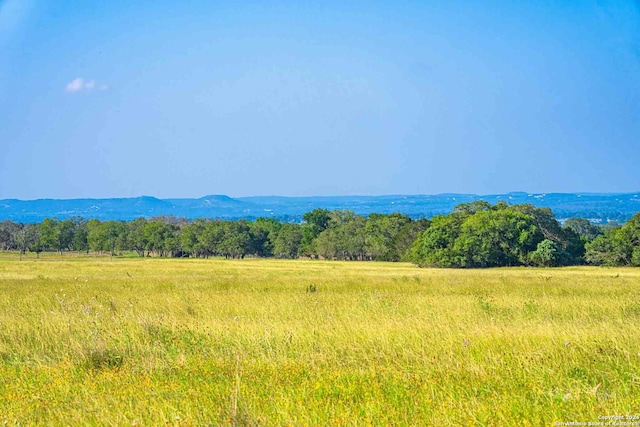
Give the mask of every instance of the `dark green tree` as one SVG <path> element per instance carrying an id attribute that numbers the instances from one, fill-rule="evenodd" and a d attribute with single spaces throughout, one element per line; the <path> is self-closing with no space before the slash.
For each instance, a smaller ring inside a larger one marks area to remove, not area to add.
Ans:
<path id="1" fill-rule="evenodd" d="M 581 218 L 568 218 L 564 223 L 562 227 L 565 229 L 570 229 L 580 237 L 585 243 L 592 241 L 597 237 L 603 234 L 603 232 L 601 228 L 591 223 L 589 220 Z"/>
<path id="2" fill-rule="evenodd" d="M 303 218 L 304 222 L 302 228 L 303 238 L 301 244 L 301 252 L 309 256 L 311 256 L 317 252 L 314 246 L 314 240 L 329 226 L 330 216 L 329 210 L 317 208 L 310 212 L 304 213 Z"/>
<path id="3" fill-rule="evenodd" d="M 127 223 L 128 232 L 127 245 L 128 249 L 135 251 L 140 257 L 145 256 L 145 252 L 147 248 L 148 244 L 145 229 L 147 222 L 146 218 L 139 218 L 134 220 Z"/>
<path id="4" fill-rule="evenodd" d="M 185 256 L 201 257 L 205 257 L 209 254 L 205 247 L 203 235 L 206 227 L 209 222 L 212 222 L 202 219 L 196 219 L 182 228 L 179 239 L 182 252 Z"/>
<path id="5" fill-rule="evenodd" d="M 425 230 L 429 229 L 430 223 L 429 219 L 421 218 L 403 226 L 393 238 L 394 253 L 392 261 L 411 261 L 413 244 Z"/>
<path id="6" fill-rule="evenodd" d="M 27 224 L 24 228 L 25 235 L 24 236 L 24 242 L 27 246 L 27 249 L 31 252 L 35 252 L 38 258 L 43 249 L 40 232 L 40 228 L 39 224 Z"/>
<path id="7" fill-rule="evenodd" d="M 73 237 L 71 245 L 72 249 L 80 252 L 89 251 L 88 238 L 88 232 L 87 221 L 81 218 L 77 217 L 73 217 L 71 220 L 73 224 Z"/>
<path id="8" fill-rule="evenodd" d="M 209 256 L 222 254 L 222 243 L 225 237 L 225 224 L 221 221 L 208 221 L 205 225 L 198 237 L 199 248 L 202 250 L 203 256 L 207 257 Z"/>
<path id="9" fill-rule="evenodd" d="M 251 239 L 251 248 L 249 252 L 261 257 L 269 257 L 274 255 L 274 245 L 280 229 L 282 225 L 278 220 L 271 218 L 258 218 L 255 222 L 249 223 Z"/>
<path id="10" fill-rule="evenodd" d="M 587 245 L 585 257 L 588 263 L 596 265 L 617 266 L 640 266 L 640 213 L 636 213 L 624 226 L 614 228 L 610 228 L 605 231 L 604 235 L 599 236 Z"/>
<path id="11" fill-rule="evenodd" d="M 453 248 L 456 241 L 461 232 L 462 226 L 469 214 L 462 212 L 454 212 L 448 215 L 440 215 L 432 218 L 429 228 L 420 234 L 414 243 L 409 260 L 419 265 L 445 267 L 459 267 L 465 263 L 460 259 L 460 255 L 455 252 Z"/>
<path id="12" fill-rule="evenodd" d="M 62 256 L 63 251 L 68 251 L 73 249 L 74 240 L 76 229 L 76 225 L 73 218 L 68 218 L 57 223 L 58 231 L 58 240 L 56 246 L 56 248 Z"/>
<path id="13" fill-rule="evenodd" d="M 303 236 L 300 225 L 288 223 L 283 223 L 279 230 L 273 244 L 273 255 L 280 258 L 297 258 L 299 254 Z"/>
<path id="14" fill-rule="evenodd" d="M 399 261 L 411 247 L 411 243 L 403 241 L 398 237 L 403 233 L 408 233 L 412 234 L 411 241 L 415 240 L 415 233 L 411 233 L 411 226 L 413 222 L 408 216 L 397 213 L 392 214 L 370 214 L 367 219 L 365 227 L 365 247 L 368 259 L 372 259 L 384 261 Z"/>
<path id="15" fill-rule="evenodd" d="M 0 222 L 0 250 L 17 250 L 18 248 L 17 237 L 19 232 L 23 229 L 23 225 L 9 220 L 5 220 Z"/>
<path id="16" fill-rule="evenodd" d="M 225 222 L 223 226 L 223 238 L 219 248 L 221 255 L 225 256 L 225 258 L 244 258 L 249 253 L 251 253 L 252 245 L 250 229 L 248 222 L 244 220 L 239 221 Z"/>

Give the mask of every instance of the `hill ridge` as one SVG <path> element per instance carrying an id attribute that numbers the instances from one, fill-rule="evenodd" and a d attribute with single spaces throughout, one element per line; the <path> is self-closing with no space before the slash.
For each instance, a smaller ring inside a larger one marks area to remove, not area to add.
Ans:
<path id="1" fill-rule="evenodd" d="M 93 198 L 20 200 L 14 198 L 0 200 L 0 220 L 12 220 L 18 222 L 38 222 L 47 217 L 67 218 L 71 217 L 96 218 L 102 220 L 130 220 L 135 218 L 168 215 L 190 218 L 252 219 L 260 217 L 272 217 L 289 221 L 300 221 L 304 214 L 316 208 L 323 208 L 331 210 L 351 210 L 359 214 L 399 212 L 415 218 L 449 213 L 457 204 L 483 200 L 492 203 L 505 201 L 511 204 L 531 203 L 539 207 L 550 207 L 558 219 L 580 217 L 603 223 L 615 221 L 624 222 L 640 210 L 640 192 L 624 193 L 532 193 L 519 191 L 510 193 L 482 195 L 458 193 L 426 194 L 417 194 L 317 196 L 260 196 L 234 197 L 218 194 L 206 195 L 199 198 L 171 198 L 163 199 L 148 195 L 125 198 Z"/>

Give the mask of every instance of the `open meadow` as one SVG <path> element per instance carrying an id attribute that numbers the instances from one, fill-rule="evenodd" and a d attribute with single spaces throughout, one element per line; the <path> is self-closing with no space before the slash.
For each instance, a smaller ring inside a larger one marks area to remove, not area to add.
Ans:
<path id="1" fill-rule="evenodd" d="M 0 253 L 0 425 L 142 425 L 553 425 L 558 422 L 609 422 L 603 416 L 640 416 L 640 269 L 575 267 L 556 269 L 513 268 L 476 270 L 421 269 L 404 263 L 197 259 L 119 258 L 43 254 L 39 260 L 30 254 L 21 261 L 16 253 Z"/>

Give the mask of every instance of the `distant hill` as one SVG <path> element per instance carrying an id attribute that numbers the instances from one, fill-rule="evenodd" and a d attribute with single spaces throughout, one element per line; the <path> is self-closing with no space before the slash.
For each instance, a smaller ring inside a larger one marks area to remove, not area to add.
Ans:
<path id="1" fill-rule="evenodd" d="M 259 217 L 272 217 L 287 221 L 300 221 L 303 214 L 316 208 L 351 210 L 359 214 L 400 212 L 415 218 L 428 217 L 450 212 L 458 204 L 482 199 L 493 204 L 501 200 L 511 204 L 531 203 L 537 206 L 551 208 L 560 220 L 572 217 L 587 218 L 597 223 L 624 222 L 640 210 L 640 193 L 560 193 L 534 194 L 522 192 L 515 192 L 506 194 L 486 195 L 458 194 L 359 196 L 292 197 L 272 196 L 262 196 L 234 198 L 223 195 L 211 195 L 196 199 L 161 199 L 147 196 L 132 198 L 88 199 L 42 199 L 26 201 L 13 199 L 0 200 L 0 220 L 9 219 L 18 222 L 38 222 L 47 217 L 62 219 L 70 217 L 96 218 L 102 220 L 129 220 L 141 217 L 151 217 L 165 215 L 190 218 L 253 219 Z"/>

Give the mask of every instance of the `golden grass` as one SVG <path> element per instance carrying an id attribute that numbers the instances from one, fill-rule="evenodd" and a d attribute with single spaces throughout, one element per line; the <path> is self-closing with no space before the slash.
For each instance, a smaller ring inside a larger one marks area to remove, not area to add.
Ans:
<path id="1" fill-rule="evenodd" d="M 105 258 L 50 255 L 19 261 L 16 254 L 0 254 L 0 422 L 9 425 L 479 425 L 553 425 L 557 422 L 596 422 L 605 415 L 637 415 L 640 407 L 640 336 L 636 330 L 640 315 L 640 270 L 598 268 L 459 270 L 419 269 L 407 264 L 268 260 L 220 260 Z"/>

